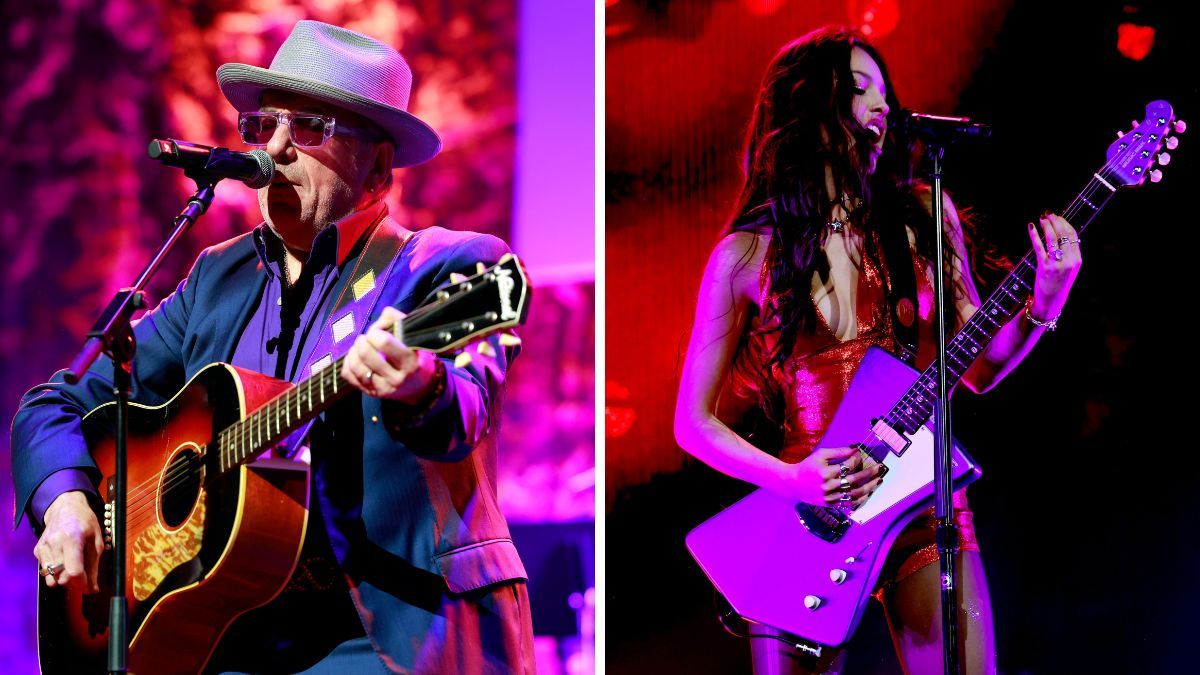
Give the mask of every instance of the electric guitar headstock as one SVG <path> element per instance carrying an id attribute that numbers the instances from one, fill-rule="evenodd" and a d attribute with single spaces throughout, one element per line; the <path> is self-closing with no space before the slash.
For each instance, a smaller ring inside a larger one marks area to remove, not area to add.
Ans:
<path id="1" fill-rule="evenodd" d="M 1172 107 L 1166 100 L 1156 100 L 1146 106 L 1144 119 L 1140 122 L 1134 121 L 1129 132 L 1118 132 L 1118 139 L 1109 146 L 1107 153 L 1107 161 L 1099 176 L 1116 187 L 1128 187 L 1139 186 L 1149 177 L 1152 182 L 1159 182 L 1163 176 L 1163 171 L 1154 165 L 1164 167 L 1170 162 L 1171 156 L 1167 151 L 1177 149 L 1179 142 L 1178 135 L 1186 130 L 1186 123 L 1175 119 Z"/>
<path id="2" fill-rule="evenodd" d="M 527 318 L 531 289 L 521 262 L 513 254 L 506 254 L 491 268 L 477 262 L 476 274 L 470 277 L 455 273 L 450 275 L 450 283 L 439 289 L 403 319 L 403 338 L 407 346 L 432 351 L 439 354 L 455 351 L 470 342 L 486 335 L 522 324 Z M 501 345 L 520 343 L 514 334 L 502 334 Z"/>

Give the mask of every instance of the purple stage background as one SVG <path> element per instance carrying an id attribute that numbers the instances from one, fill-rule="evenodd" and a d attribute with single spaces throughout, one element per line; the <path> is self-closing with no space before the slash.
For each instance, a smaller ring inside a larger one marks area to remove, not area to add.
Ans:
<path id="1" fill-rule="evenodd" d="M 511 242 L 537 241 L 537 221 L 513 218 L 515 172 L 522 145 L 539 138 L 517 129 L 525 110 L 557 103 L 546 69 L 520 67 L 523 42 L 534 38 L 519 20 L 535 0 L 479 3 L 466 0 L 343 3 L 318 0 L 230 0 L 207 2 L 111 0 L 6 3 L 0 10 L 0 82 L 4 93 L 0 108 L 0 231 L 6 244 L 0 256 L 0 407 L 9 421 L 21 393 L 67 363 L 99 310 L 117 288 L 132 282 L 194 187 L 180 172 L 155 165 L 144 153 L 150 138 L 169 137 L 237 148 L 236 115 L 217 90 L 213 71 L 224 61 L 265 65 L 298 19 L 317 19 L 374 35 L 400 48 L 414 70 L 416 88 L 410 109 L 441 132 L 446 149 L 428 165 L 399 172 L 390 203 L 393 216 L 417 229 L 434 225 L 492 233 Z M 535 289 L 529 324 L 521 332 L 526 347 L 509 381 L 502 446 L 500 496 L 521 550 L 569 552 L 580 571 L 569 588 L 544 577 L 530 581 L 534 606 L 565 603 L 568 591 L 581 610 L 568 616 L 569 627 L 537 625 L 539 667 L 545 672 L 591 673 L 589 597 L 593 585 L 591 531 L 594 507 L 594 293 L 591 261 L 569 260 L 574 274 L 563 276 L 540 254 L 531 274 Z M 0 672 L 35 672 L 33 534 L 24 524 L 0 542 L 0 593 L 8 610 L 0 615 Z M 220 185 L 215 203 L 161 268 L 148 292 L 154 303 L 171 290 L 202 248 L 243 232 L 261 220 L 253 192 L 234 182 Z M 593 50 L 591 6 L 558 22 L 556 30 Z M 556 222 L 557 234 L 590 245 L 594 237 L 590 199 L 585 217 Z M 8 435 L 0 436 L 0 499 L 12 509 Z M 592 69 L 589 55 L 577 115 L 592 129 Z M 593 190 L 590 154 L 586 173 L 559 172 L 560 190 Z"/>

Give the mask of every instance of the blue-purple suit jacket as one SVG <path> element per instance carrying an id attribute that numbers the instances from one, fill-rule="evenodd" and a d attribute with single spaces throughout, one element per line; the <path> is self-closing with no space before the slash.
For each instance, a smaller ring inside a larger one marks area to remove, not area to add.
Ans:
<path id="1" fill-rule="evenodd" d="M 457 369 L 447 357 L 447 388 L 421 427 L 405 431 L 389 430 L 379 399 L 353 394 L 326 412 L 310 436 L 313 453 L 313 489 L 336 557 L 352 586 L 359 614 L 381 657 L 402 667 L 415 661 L 420 645 L 447 627 L 437 611 L 443 598 L 526 577 L 496 499 L 496 440 L 499 424 L 499 403 L 506 371 L 517 349 L 502 347 L 495 336 L 489 338 L 495 357 L 473 351 L 471 364 Z M 135 328 L 137 347 L 133 399 L 149 406 L 166 402 L 204 365 L 228 361 L 267 278 L 248 233 L 203 251 L 178 289 L 142 318 Z M 60 373 L 25 395 L 13 424 L 12 455 L 18 524 L 41 480 L 57 470 L 76 467 L 99 479 L 83 438 L 80 416 L 111 398 L 111 365 L 102 357 L 76 386 L 64 384 Z M 408 313 L 448 280 L 451 272 L 474 274 L 476 262 L 492 264 L 509 250 L 497 237 L 432 228 L 415 233 L 403 250 L 377 304 L 375 316 L 388 304 Z M 358 252 L 343 262 L 336 298 Z"/>

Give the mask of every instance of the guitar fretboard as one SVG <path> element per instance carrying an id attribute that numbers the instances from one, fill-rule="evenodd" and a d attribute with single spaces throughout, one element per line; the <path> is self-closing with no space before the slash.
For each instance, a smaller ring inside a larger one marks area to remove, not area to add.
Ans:
<path id="1" fill-rule="evenodd" d="M 220 471 L 224 473 L 282 441 L 300 426 L 315 417 L 351 391 L 353 387 L 340 376 L 344 356 L 248 415 L 220 432 L 218 446 L 220 450 L 218 461 Z"/>
<path id="2" fill-rule="evenodd" d="M 1032 291 L 1036 267 L 1036 259 L 1031 249 L 963 327 L 947 344 L 947 384 L 951 389 L 982 353 L 1001 328 L 1021 310 Z M 931 418 L 937 398 L 937 365 L 936 361 L 922 372 L 918 379 L 884 419 L 892 428 L 911 433 Z M 1063 212 L 1081 235 L 1116 192 L 1116 187 L 1105 178 L 1103 170 L 1093 175 L 1092 179 Z"/>

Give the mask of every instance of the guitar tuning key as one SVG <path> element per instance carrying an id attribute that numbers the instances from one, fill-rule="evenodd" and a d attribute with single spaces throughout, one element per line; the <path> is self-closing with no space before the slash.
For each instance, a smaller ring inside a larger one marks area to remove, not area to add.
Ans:
<path id="1" fill-rule="evenodd" d="M 1163 176 L 1162 172 L 1156 169 L 1151 172 L 1150 178 L 1153 183 L 1157 183 L 1160 182 Z"/>
<path id="2" fill-rule="evenodd" d="M 1187 124 L 1182 120 L 1176 120 L 1174 127 L 1176 133 L 1181 133 L 1185 132 L 1187 128 Z"/>
<path id="3" fill-rule="evenodd" d="M 489 342 L 484 341 L 478 343 L 477 351 L 480 355 L 488 357 L 495 357 L 496 352 Z"/>
<path id="4" fill-rule="evenodd" d="M 454 366 L 457 368 L 464 368 L 472 362 L 472 357 L 468 352 L 464 351 L 456 356 L 454 362 Z"/>
<path id="5" fill-rule="evenodd" d="M 1171 158 L 1170 154 L 1166 152 L 1161 152 L 1157 157 L 1157 161 L 1161 166 L 1165 166 L 1169 164 Z"/>
<path id="6" fill-rule="evenodd" d="M 523 342 L 517 335 L 509 333 L 500 333 L 499 338 L 499 344 L 504 347 L 514 347 L 519 345 Z"/>
<path id="7" fill-rule="evenodd" d="M 484 274 L 487 270 L 487 266 L 481 262 L 476 262 L 476 274 Z"/>
<path id="8" fill-rule="evenodd" d="M 1165 144 L 1168 150 L 1173 150 L 1177 148 L 1179 142 L 1177 137 L 1173 136 L 1169 136 L 1165 141 Z"/>
<path id="9" fill-rule="evenodd" d="M 467 280 L 468 277 L 460 273 L 452 272 L 449 276 L 451 284 L 459 284 Z"/>

